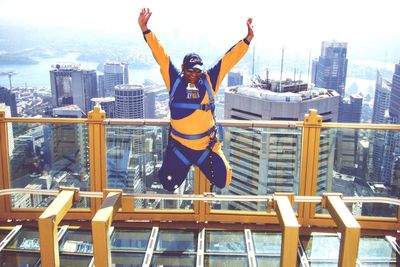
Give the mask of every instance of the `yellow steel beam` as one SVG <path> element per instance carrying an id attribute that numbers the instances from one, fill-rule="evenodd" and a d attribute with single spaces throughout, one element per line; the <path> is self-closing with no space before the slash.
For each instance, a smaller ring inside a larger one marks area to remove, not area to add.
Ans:
<path id="1" fill-rule="evenodd" d="M 74 202 L 76 202 L 79 197 L 78 189 L 72 188 L 64 188 L 45 211 L 41 215 L 38 222 L 39 228 L 40 246 L 41 262 L 43 267 L 52 266 L 60 266 L 59 253 L 59 247 L 57 233 L 57 229 L 58 225 L 68 211 L 72 206 Z"/>
<path id="2" fill-rule="evenodd" d="M 106 138 L 105 125 L 102 123 L 105 118 L 105 111 L 102 110 L 100 105 L 96 105 L 93 110 L 88 113 L 88 120 L 89 144 L 90 174 L 90 185 L 91 191 L 101 192 L 105 189 L 107 185 L 106 176 Z M 97 199 L 91 202 L 92 213 L 101 205 L 101 200 Z"/>
<path id="3" fill-rule="evenodd" d="M 297 266 L 297 251 L 299 235 L 299 230 L 300 226 L 297 220 L 295 213 L 293 209 L 294 199 L 294 194 L 288 193 L 278 193 L 274 195 L 274 208 L 277 213 L 281 228 L 282 232 L 281 254 L 280 265 L 282 267 Z"/>
<path id="4" fill-rule="evenodd" d="M 8 129 L 7 124 L 5 120 L 5 111 L 0 106 L 0 181 L 0 189 L 7 189 L 9 184 L 9 166 L 8 161 L 9 163 L 8 150 L 8 142 L 5 140 L 9 140 L 8 135 Z M 4 196 L 0 196 L 0 216 L 4 221 L 8 217 L 6 213 L 10 208 L 9 206 L 10 204 L 9 199 L 11 198 Z M 3 216 L 7 216 L 4 219 Z"/>
<path id="5" fill-rule="evenodd" d="M 361 229 L 360 225 L 350 212 L 342 200 L 342 195 L 337 193 L 328 193 L 323 195 L 322 207 L 328 209 L 328 210 L 339 229 L 341 233 L 341 240 L 339 258 L 339 266 L 356 266 L 359 244 Z"/>
<path id="6" fill-rule="evenodd" d="M 111 249 L 109 235 L 109 231 L 112 221 L 121 206 L 122 190 L 109 190 L 107 196 L 104 200 L 100 208 L 96 213 L 92 221 L 92 234 L 93 242 L 94 262 L 96 267 L 105 267 L 112 266 L 111 255 Z"/>

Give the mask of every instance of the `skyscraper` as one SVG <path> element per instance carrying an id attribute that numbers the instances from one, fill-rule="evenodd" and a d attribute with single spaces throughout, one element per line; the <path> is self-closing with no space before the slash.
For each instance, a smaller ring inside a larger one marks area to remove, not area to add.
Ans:
<path id="1" fill-rule="evenodd" d="M 95 70 L 82 70 L 76 65 L 63 65 L 57 64 L 50 72 L 51 87 L 52 95 L 52 103 L 53 107 L 60 107 L 74 104 L 80 107 L 80 108 L 85 114 L 92 109 L 90 100 L 98 95 L 97 90 L 97 79 Z"/>
<path id="2" fill-rule="evenodd" d="M 144 91 L 143 86 L 139 85 L 134 85 L 123 84 L 115 86 L 115 114 L 116 118 L 136 119 L 140 118 L 144 118 Z"/>
<path id="3" fill-rule="evenodd" d="M 11 115 L 12 117 L 16 117 L 18 116 L 17 111 L 16 98 L 15 93 L 11 92 L 12 91 L 4 87 L 0 87 L 0 103 L 5 103 L 5 105 L 9 106 L 11 111 Z"/>
<path id="4" fill-rule="evenodd" d="M 347 55 L 347 42 L 323 41 L 321 47 L 321 54 L 316 62 L 313 63 L 313 69 L 312 71 L 315 75 L 315 80 L 311 81 L 318 87 L 335 90 L 340 95 L 342 99 L 345 94 L 345 87 L 347 71 L 347 65 L 348 61 L 346 57 Z"/>
<path id="5" fill-rule="evenodd" d="M 378 124 L 382 124 L 387 123 L 387 118 L 390 102 L 391 87 L 391 83 L 382 77 L 382 76 L 378 70 L 377 72 L 374 102 L 372 118 L 372 123 Z M 372 146 L 372 163 L 373 167 L 372 176 L 373 181 L 380 181 L 381 174 L 381 170 L 384 156 L 386 131 L 380 130 L 374 130 L 372 135 L 373 139 Z"/>
<path id="6" fill-rule="evenodd" d="M 256 195 L 269 194 L 276 192 L 298 192 L 300 162 L 296 159 L 300 158 L 301 135 L 294 131 L 282 129 L 274 129 L 274 131 L 259 131 L 255 129 L 238 129 L 232 128 L 226 130 L 228 137 L 224 141 L 225 154 L 230 161 L 233 172 L 231 184 L 226 190 L 231 194 L 245 195 L 252 194 Z M 315 108 L 323 117 L 323 121 L 337 121 L 339 96 L 335 91 L 318 88 L 314 88 L 304 91 L 294 92 L 300 88 L 308 88 L 306 83 L 288 81 L 283 83 L 277 82 L 272 82 L 267 85 L 271 90 L 257 88 L 241 87 L 225 92 L 225 119 L 254 120 L 272 120 L 301 121 L 311 108 Z M 317 191 L 321 192 L 330 189 L 332 185 L 333 151 L 329 148 L 334 139 L 327 133 L 321 136 L 320 168 L 319 166 Z M 262 208 L 255 203 L 248 203 L 231 202 L 229 208 L 237 209 L 258 210 Z M 278 93 L 282 90 L 286 90 L 286 93 Z"/>
<path id="7" fill-rule="evenodd" d="M 126 63 L 110 62 L 106 62 L 104 65 L 104 78 L 103 76 L 104 84 L 104 90 L 101 94 L 101 96 L 106 97 L 113 97 L 114 95 L 114 90 L 116 85 L 124 84 L 128 84 L 129 82 L 129 73 L 128 64 Z"/>
<path id="8" fill-rule="evenodd" d="M 243 85 L 243 75 L 239 72 L 229 72 L 228 75 L 228 87 L 240 85 Z"/>
<path id="9" fill-rule="evenodd" d="M 399 181 L 393 181 L 394 177 L 394 162 L 397 161 L 400 156 L 400 137 L 397 131 L 392 131 L 388 130 L 386 133 L 385 144 L 385 149 L 382 166 L 381 170 L 380 181 L 390 185 Z M 392 80 L 392 87 L 391 91 L 390 100 L 389 110 L 388 123 L 397 124 L 400 122 L 400 63 L 395 65 L 395 71 Z"/>

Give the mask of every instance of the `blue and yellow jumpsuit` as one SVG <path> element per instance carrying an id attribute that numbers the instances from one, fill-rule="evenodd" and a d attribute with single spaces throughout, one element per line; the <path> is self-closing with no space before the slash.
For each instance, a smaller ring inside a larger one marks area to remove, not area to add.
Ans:
<path id="1" fill-rule="evenodd" d="M 169 138 L 162 166 L 159 171 L 158 176 L 161 183 L 166 190 L 172 191 L 181 185 L 186 177 L 191 165 L 197 165 L 211 183 L 220 188 L 228 186 L 231 180 L 232 171 L 222 151 L 220 143 L 216 138 L 216 124 L 214 116 L 214 101 L 220 85 L 226 74 L 238 63 L 248 50 L 249 42 L 245 39 L 241 40 L 230 49 L 226 53 L 215 65 L 202 74 L 201 78 L 195 86 L 199 89 L 200 99 L 187 99 L 186 90 L 188 83 L 183 76 L 182 72 L 176 68 L 153 32 L 149 30 L 143 33 L 146 41 L 150 48 L 155 59 L 159 65 L 162 76 L 170 96 L 170 109 L 171 117 Z"/>

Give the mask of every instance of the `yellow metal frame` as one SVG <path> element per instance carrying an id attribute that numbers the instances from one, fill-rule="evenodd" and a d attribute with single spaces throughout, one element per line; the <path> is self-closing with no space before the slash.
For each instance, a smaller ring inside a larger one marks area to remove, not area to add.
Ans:
<path id="1" fill-rule="evenodd" d="M 358 255 L 359 241 L 360 237 L 361 229 L 360 225 L 350 212 L 342 200 L 342 194 L 334 193 L 328 193 L 323 195 L 322 207 L 328 209 L 328 210 L 336 224 L 339 228 L 341 235 L 340 249 L 339 256 L 339 266 L 356 266 L 357 259 Z"/>
<path id="2" fill-rule="evenodd" d="M 42 266 L 60 266 L 59 252 L 58 235 L 57 237 L 58 229 L 58 225 L 75 202 L 76 203 L 79 199 L 79 191 L 75 188 L 64 188 L 46 210 L 42 214 L 39 218 L 38 222 L 39 228 L 40 246 L 41 262 Z"/>
<path id="3" fill-rule="evenodd" d="M 9 167 L 8 146 L 8 142 L 0 141 L 0 184 L 1 188 L 10 188 L 8 183 L 9 179 Z M 5 116 L 5 111 L 0 106 L 0 140 L 8 140 L 8 129 Z M 5 196 L 0 196 L 0 218 L 5 219 L 9 218 L 9 210 L 10 204 L 9 197 Z"/>
<path id="4" fill-rule="evenodd" d="M 274 196 L 274 209 L 276 210 L 279 221 L 281 227 L 282 235 L 281 249 L 280 266 L 283 267 L 297 266 L 297 251 L 299 236 L 299 230 L 300 226 L 296 218 L 296 215 L 293 209 L 294 201 L 294 193 L 275 193 Z"/>
<path id="5" fill-rule="evenodd" d="M 316 190 L 318 171 L 318 167 L 320 143 L 320 134 L 322 123 L 322 116 L 318 115 L 316 110 L 310 108 L 309 114 L 304 115 L 304 121 L 302 137 L 301 164 L 300 189 L 299 195 L 316 195 Z M 313 216 L 314 209 L 315 205 L 309 203 L 299 204 L 299 216 L 303 218 L 303 224 L 307 225 L 310 223 L 309 218 Z"/>
<path id="6" fill-rule="evenodd" d="M 332 128 L 373 129 L 400 130 L 400 125 L 341 124 L 335 123 L 322 123 L 322 117 L 318 115 L 316 110 L 310 110 L 309 114 L 305 115 L 304 122 L 286 122 L 232 121 L 222 121 L 228 126 L 253 127 L 264 127 L 281 128 L 283 122 L 290 128 L 303 128 L 301 154 L 299 195 L 316 195 L 320 139 L 321 129 Z M 156 125 L 165 126 L 169 122 L 158 120 L 112 120 L 106 119 L 104 111 L 99 106 L 90 111 L 87 119 L 37 118 L 5 118 L 5 112 L 0 109 L 0 140 L 8 140 L 7 123 L 13 122 L 38 123 L 84 123 L 88 125 L 89 139 L 90 175 L 91 191 L 101 192 L 107 188 L 106 165 L 106 123 L 126 125 Z M 135 220 L 196 222 L 200 224 L 219 222 L 254 223 L 279 225 L 279 221 L 275 212 L 255 212 L 220 210 L 212 210 L 209 203 L 202 201 L 194 201 L 194 210 L 156 210 L 134 209 L 134 197 L 122 197 L 122 207 L 116 216 L 114 220 Z M 335 227 L 335 221 L 328 215 L 315 214 L 315 204 L 307 203 L 298 203 L 297 219 L 304 227 L 309 225 Z M 43 210 L 39 209 L 11 209 L 10 197 L 0 196 L 0 219 L 37 219 Z M 398 218 L 359 217 L 357 219 L 362 228 L 369 229 L 379 229 L 392 231 L 400 228 L 400 209 Z M 0 142 L 0 174 L 3 180 L 0 184 L 1 189 L 10 188 L 8 142 Z M 74 209 L 66 215 L 64 219 L 73 220 L 83 219 L 90 220 L 101 206 L 101 199 L 92 199 L 90 209 Z M 209 182 L 199 169 L 195 167 L 194 194 L 202 194 L 209 191 Z"/>
<path id="7" fill-rule="evenodd" d="M 100 208 L 96 213 L 92 221 L 92 230 L 93 248 L 94 260 L 95 266 L 100 267 L 105 267 L 112 266 L 111 256 L 110 235 L 110 230 L 111 224 L 121 206 L 122 190 L 107 190 L 103 193 L 107 194 Z"/>
<path id="8" fill-rule="evenodd" d="M 106 118 L 105 110 L 104 112 L 98 104 L 93 109 L 93 110 L 88 113 L 88 118 L 89 126 L 88 124 L 89 138 L 89 146 L 90 150 L 89 154 L 90 162 L 90 185 L 91 191 L 95 191 L 102 192 L 104 188 L 107 188 L 106 169 L 106 133 L 105 126 L 102 121 Z M 91 207 L 92 213 L 99 208 L 101 204 L 101 200 L 97 199 L 91 202 Z"/>

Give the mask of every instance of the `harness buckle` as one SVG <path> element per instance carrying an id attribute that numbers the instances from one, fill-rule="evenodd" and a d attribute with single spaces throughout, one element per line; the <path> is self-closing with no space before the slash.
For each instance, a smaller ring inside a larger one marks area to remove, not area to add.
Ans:
<path id="1" fill-rule="evenodd" d="M 201 106 L 201 110 L 206 111 L 211 110 L 211 104 L 202 104 Z"/>

